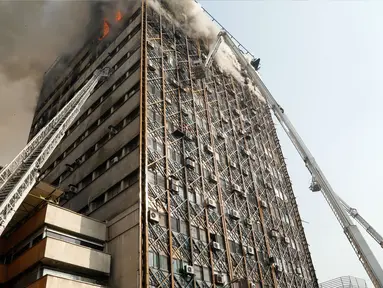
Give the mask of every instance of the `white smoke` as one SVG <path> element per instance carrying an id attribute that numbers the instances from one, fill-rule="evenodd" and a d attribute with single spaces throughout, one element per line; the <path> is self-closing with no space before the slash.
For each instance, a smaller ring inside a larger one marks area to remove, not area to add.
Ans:
<path id="1" fill-rule="evenodd" d="M 149 0 L 149 5 L 156 11 L 168 17 L 190 37 L 195 38 L 200 38 L 207 41 L 210 49 L 212 49 L 219 33 L 220 29 L 204 11 L 199 3 L 197 3 L 193 0 Z M 241 74 L 241 66 L 232 50 L 230 48 L 226 43 L 222 42 L 214 58 L 218 66 L 224 72 L 231 75 L 240 83 L 247 86 L 249 90 L 258 96 L 262 100 L 264 100 L 259 91 L 251 82 L 246 82 L 246 80 Z M 248 54 L 245 55 L 250 62 L 253 58 Z"/>

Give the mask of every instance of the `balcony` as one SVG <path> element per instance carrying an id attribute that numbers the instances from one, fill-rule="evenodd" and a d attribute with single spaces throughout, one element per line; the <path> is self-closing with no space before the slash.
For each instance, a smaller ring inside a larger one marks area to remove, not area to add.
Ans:
<path id="1" fill-rule="evenodd" d="M 93 239 L 97 241 L 106 241 L 106 225 L 103 223 L 81 215 L 60 207 L 50 204 L 48 204 L 31 217 L 30 219 L 10 235 L 8 239 L 0 238 L 0 246 L 4 251 L 0 249 L 0 253 L 5 253 L 39 229 L 45 225 L 49 225 L 51 227 L 55 227 L 74 235 L 81 235 L 81 236 L 89 239 Z"/>
<path id="2" fill-rule="evenodd" d="M 95 288 L 102 287 L 102 286 L 90 284 L 88 283 L 72 280 L 54 276 L 48 275 L 46 275 L 33 283 L 26 288 L 57 288 L 61 287 L 72 288 Z"/>
<path id="3" fill-rule="evenodd" d="M 89 275 L 108 275 L 110 271 L 111 256 L 105 253 L 78 245 L 69 243 L 59 240 L 53 238 L 47 237 L 21 255 L 8 265 L 7 270 L 7 279 L 10 280 L 21 273 L 39 262 L 47 265 L 51 267 L 55 267 L 67 270 L 71 270 Z"/>

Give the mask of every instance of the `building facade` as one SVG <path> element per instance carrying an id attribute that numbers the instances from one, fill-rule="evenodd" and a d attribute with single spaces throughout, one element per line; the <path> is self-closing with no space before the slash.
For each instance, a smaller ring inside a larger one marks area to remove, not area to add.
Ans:
<path id="1" fill-rule="evenodd" d="M 112 287 L 221 287 L 231 283 L 235 286 L 256 287 L 318 287 L 315 273 L 301 221 L 284 160 L 270 112 L 265 103 L 255 94 L 229 74 L 224 73 L 214 62 L 205 79 L 197 79 L 193 67 L 196 60 L 203 60 L 208 53 L 204 39 L 191 39 L 161 10 L 151 8 L 145 0 L 137 0 L 124 15 L 113 33 L 89 42 L 68 64 L 68 68 L 57 77 L 50 76 L 55 67 L 46 76 L 46 82 L 42 90 L 30 133 L 31 138 L 49 121 L 90 78 L 95 70 L 107 66 L 114 69 L 111 77 L 98 85 L 61 143 L 43 169 L 43 180 L 66 191 L 59 205 L 106 223 L 107 234 L 105 252 L 111 255 L 111 273 L 108 285 Z"/>
<path id="2" fill-rule="evenodd" d="M 320 283 L 319 286 L 321 288 L 366 288 L 368 287 L 366 282 L 364 279 L 358 278 L 351 276 L 342 276 L 344 277 L 339 277 L 331 280 Z"/>
<path id="3" fill-rule="evenodd" d="M 74 212 L 52 204 L 47 204 L 38 209 L 26 222 L 18 226 L 8 237 L 0 238 L 0 257 L 3 261 L 0 265 L 0 287 L 25 288 L 47 287 L 52 288 L 56 287 L 87 288 L 105 287 L 108 283 L 111 265 L 111 255 L 104 252 L 106 237 L 106 224 L 75 213 Z M 40 188 L 50 186 L 40 183 Z"/>

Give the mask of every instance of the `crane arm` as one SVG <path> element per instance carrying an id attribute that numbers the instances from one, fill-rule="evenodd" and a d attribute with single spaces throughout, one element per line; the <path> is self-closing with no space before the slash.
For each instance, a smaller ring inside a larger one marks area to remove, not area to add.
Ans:
<path id="1" fill-rule="evenodd" d="M 355 219 L 369 234 L 383 249 L 383 237 L 365 220 L 359 213 L 356 208 L 353 208 L 348 205 L 345 201 L 338 196 L 339 199 L 342 205 L 349 215 Z"/>
<path id="2" fill-rule="evenodd" d="M 300 155 L 310 173 L 316 180 L 320 186 L 322 193 L 339 222 L 348 239 L 355 251 L 369 276 L 376 287 L 383 287 L 383 271 L 368 245 L 356 225 L 355 226 L 347 213 L 343 208 L 339 198 L 333 190 L 321 169 L 297 132 L 292 124 L 287 117 L 283 110 L 274 98 L 261 79 L 258 73 L 253 68 L 231 38 L 226 34 L 222 34 L 226 43 L 232 50 L 240 63 L 254 83 L 255 83 L 266 100 L 270 108 Z"/>
<path id="3" fill-rule="evenodd" d="M 109 77 L 110 71 L 107 67 L 102 70 L 96 70 L 93 76 L 84 86 L 60 111 L 27 145 L 9 164 L 0 171 L 0 237 L 1 235 L 26 196 L 36 183 L 41 169 L 65 135 L 65 133 L 79 113 L 81 108 L 93 91 L 99 81 L 103 77 Z"/>

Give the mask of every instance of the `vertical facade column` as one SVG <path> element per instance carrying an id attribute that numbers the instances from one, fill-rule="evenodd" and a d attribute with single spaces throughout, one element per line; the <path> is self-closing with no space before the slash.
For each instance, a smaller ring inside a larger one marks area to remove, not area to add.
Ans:
<path id="1" fill-rule="evenodd" d="M 146 107 L 147 99 L 147 55 L 146 57 L 147 49 L 147 31 L 146 0 L 142 0 L 141 11 L 141 58 L 140 101 L 140 169 L 140 175 L 139 179 L 140 191 L 140 210 L 141 220 L 139 224 L 141 233 L 140 234 L 139 240 L 141 244 L 140 247 L 139 275 L 138 279 L 139 279 L 138 287 L 145 288 L 149 286 L 149 277 L 148 254 L 148 215 L 147 196 L 148 194 L 146 173 L 147 175 L 147 134 L 147 123 L 146 119 L 147 115 L 147 105 Z"/>

